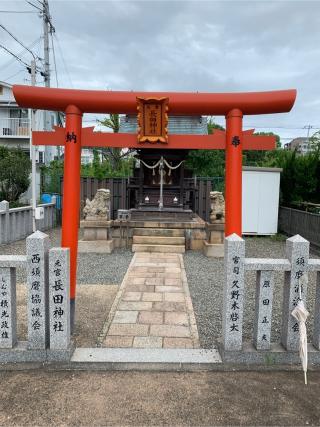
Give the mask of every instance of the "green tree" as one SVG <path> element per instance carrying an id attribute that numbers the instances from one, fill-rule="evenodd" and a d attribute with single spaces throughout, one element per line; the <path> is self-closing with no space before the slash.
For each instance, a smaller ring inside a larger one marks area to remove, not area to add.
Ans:
<path id="1" fill-rule="evenodd" d="M 265 159 L 264 166 L 273 167 L 278 167 L 282 168 L 280 185 L 281 193 L 281 202 L 285 205 L 289 206 L 293 203 L 305 201 L 306 202 L 320 203 L 320 150 L 315 150 L 315 151 L 303 156 L 298 154 L 296 150 L 292 151 L 283 149 L 279 149 L 274 152 L 269 152 Z"/>
<path id="2" fill-rule="evenodd" d="M 243 153 L 243 165 L 248 166 L 263 166 L 266 160 L 266 156 L 267 156 L 269 152 L 268 151 L 260 150 L 244 150 Z M 254 135 L 276 136 L 276 150 L 280 149 L 281 147 L 280 136 L 272 132 L 255 132 Z"/>
<path id="3" fill-rule="evenodd" d="M 224 176 L 225 164 L 225 155 L 224 150 L 191 150 L 188 154 L 186 161 L 186 166 L 193 171 L 193 174 L 197 176 L 215 177 L 219 177 Z M 207 123 L 208 134 L 212 134 L 215 129 L 221 130 L 225 130 L 222 126 L 214 122 L 210 117 Z"/>
<path id="4" fill-rule="evenodd" d="M 0 199 L 9 201 L 10 202 L 16 202 L 23 193 L 28 189 L 30 182 L 29 176 L 31 169 L 31 162 L 28 156 L 19 148 L 15 149 L 15 148 L 0 147 Z"/>
<path id="5" fill-rule="evenodd" d="M 105 160 L 109 160 L 112 166 L 113 170 L 118 171 L 122 169 L 121 163 L 122 159 L 128 156 L 133 150 L 128 150 L 124 151 L 120 148 L 115 148 L 108 147 L 97 150 L 102 155 Z M 97 120 L 100 124 L 111 129 L 114 133 L 118 133 L 120 128 L 120 119 L 119 114 L 109 114 L 109 117 L 107 117 L 102 120 Z"/>
<path id="6" fill-rule="evenodd" d="M 62 160 L 54 160 L 48 166 L 44 165 L 41 168 L 41 178 L 42 176 L 41 183 L 42 183 L 41 190 L 42 193 L 48 192 L 49 193 L 60 193 L 60 186 L 61 178 L 63 175 L 63 169 L 64 165 Z"/>

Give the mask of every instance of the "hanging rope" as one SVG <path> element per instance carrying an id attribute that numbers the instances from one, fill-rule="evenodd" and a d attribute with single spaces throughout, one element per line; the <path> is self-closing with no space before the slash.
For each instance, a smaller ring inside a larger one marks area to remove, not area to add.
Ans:
<path id="1" fill-rule="evenodd" d="M 185 160 L 181 161 L 178 165 L 174 167 L 169 164 L 164 158 L 163 160 L 164 162 L 169 169 L 172 170 L 179 168 L 184 161 L 185 163 Z"/>
<path id="2" fill-rule="evenodd" d="M 180 167 L 183 162 L 185 162 L 185 160 L 181 161 L 177 166 L 171 166 L 162 156 L 161 159 L 154 165 L 149 165 L 142 160 L 140 158 L 140 162 L 145 166 L 150 169 L 155 169 L 159 166 L 161 166 L 161 162 L 163 161 L 163 162 L 170 170 L 174 170 Z"/>
<path id="3" fill-rule="evenodd" d="M 149 165 L 140 159 L 140 162 L 145 166 L 150 169 L 154 169 L 158 167 L 160 164 L 161 162 L 161 158 L 155 165 L 151 166 Z"/>

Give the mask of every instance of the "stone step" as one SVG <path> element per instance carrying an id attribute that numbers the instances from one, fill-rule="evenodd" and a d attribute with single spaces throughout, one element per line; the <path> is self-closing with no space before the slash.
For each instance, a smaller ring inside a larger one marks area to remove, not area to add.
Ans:
<path id="1" fill-rule="evenodd" d="M 137 235 L 134 235 L 133 238 L 133 244 L 138 244 L 159 245 L 185 245 L 185 238 L 183 237 L 177 237 L 155 236 L 142 235 L 144 236 Z"/>
<path id="2" fill-rule="evenodd" d="M 132 252 L 151 252 L 172 253 L 185 253 L 185 246 L 183 245 L 158 245 L 138 244 L 133 244 L 132 247 Z"/>
<path id="3" fill-rule="evenodd" d="M 184 229 L 176 229 L 156 228 L 135 228 L 133 231 L 133 235 L 136 236 L 153 236 L 172 237 L 184 237 Z"/>

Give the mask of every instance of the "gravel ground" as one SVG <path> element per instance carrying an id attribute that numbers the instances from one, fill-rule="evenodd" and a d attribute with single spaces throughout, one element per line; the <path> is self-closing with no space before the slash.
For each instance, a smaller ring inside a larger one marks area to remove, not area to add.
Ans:
<path id="1" fill-rule="evenodd" d="M 121 284 L 124 276 L 127 270 L 133 255 L 130 250 L 120 249 L 115 249 L 112 254 L 78 254 L 78 265 L 77 282 L 87 284 Z M 0 255 L 9 254 L 13 255 L 17 254 L 25 254 L 25 240 L 21 240 L 8 245 L 0 245 Z M 51 247 L 60 246 L 61 228 L 57 228 L 46 232 L 49 236 L 51 244 Z M 17 269 L 17 282 L 25 282 L 26 278 L 25 271 L 22 269 Z M 82 233 L 80 229 L 79 234 L 79 240 Z"/>
<path id="2" fill-rule="evenodd" d="M 210 348 L 215 345 L 221 334 L 221 320 L 223 279 L 224 275 L 222 259 L 214 259 L 205 257 L 201 252 L 189 251 L 184 256 L 184 261 L 198 328 L 201 346 L 205 348 Z M 131 250 L 117 249 L 111 254 L 79 254 L 78 261 L 78 283 L 120 285 L 132 258 Z M 275 258 L 285 258 L 285 238 L 277 235 L 277 238 L 268 238 L 262 237 L 256 238 L 250 237 L 246 239 L 246 257 Z M 243 332 L 245 340 L 252 340 L 255 300 L 255 272 L 246 272 L 246 288 Z M 283 281 L 283 273 L 276 273 L 273 306 L 272 341 L 279 341 L 281 328 L 281 316 Z M 313 315 L 313 309 L 315 297 L 316 273 L 309 273 L 309 280 L 307 305 L 311 314 L 308 320 L 308 332 L 310 341 L 312 335 Z M 0 246 L 0 254 L 25 254 L 25 241 L 21 240 L 12 244 Z M 59 246 L 61 230 L 55 229 L 48 232 L 51 242 L 51 246 Z M 18 269 L 17 274 L 17 282 L 25 282 L 25 272 Z M 81 238 L 81 230 L 78 237 Z M 310 255 L 315 258 L 315 254 Z"/>
<path id="3" fill-rule="evenodd" d="M 207 258 L 201 252 L 188 251 L 184 256 L 185 266 L 191 295 L 197 323 L 201 347 L 206 348 L 211 348 L 221 336 L 221 327 L 223 284 L 224 271 L 223 266 L 223 259 L 217 259 Z M 257 238 L 249 237 L 246 240 L 246 257 L 274 258 L 285 258 L 285 238 L 281 236 L 276 238 L 271 238 L 261 237 Z M 246 284 L 243 336 L 245 340 L 252 340 L 255 305 L 255 285 L 256 276 L 255 272 L 246 272 L 245 277 Z M 272 328 L 272 342 L 280 341 L 283 280 L 284 273 L 279 272 L 275 274 L 275 281 L 273 305 Z M 308 298 L 307 305 L 310 312 L 310 316 L 307 323 L 308 327 L 309 341 L 312 335 L 313 315 L 313 309 L 315 297 L 316 273 L 309 273 Z M 310 257 L 317 258 L 313 253 Z"/>

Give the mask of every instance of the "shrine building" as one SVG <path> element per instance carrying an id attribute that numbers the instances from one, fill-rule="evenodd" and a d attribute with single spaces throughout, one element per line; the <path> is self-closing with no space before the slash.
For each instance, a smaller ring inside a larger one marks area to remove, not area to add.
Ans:
<path id="1" fill-rule="evenodd" d="M 182 211 L 187 210 L 190 216 L 190 210 L 194 211 L 195 199 L 195 190 L 194 181 L 192 178 L 192 171 L 187 169 L 185 163 L 189 150 L 185 149 L 167 149 L 163 147 L 151 150 L 146 148 L 137 149 L 135 156 L 137 160 L 133 176 L 129 181 L 128 190 L 128 209 L 137 209 L 149 212 L 149 216 L 154 219 L 159 211 L 161 179 L 161 159 L 163 159 L 162 197 L 163 203 L 162 210 L 168 212 L 175 212 L 175 216 L 183 217 Z M 168 134 L 208 135 L 207 118 L 202 116 L 169 116 L 168 125 Z M 137 119 L 137 115 L 128 115 L 120 117 L 120 133 L 137 133 L 138 129 Z"/>

